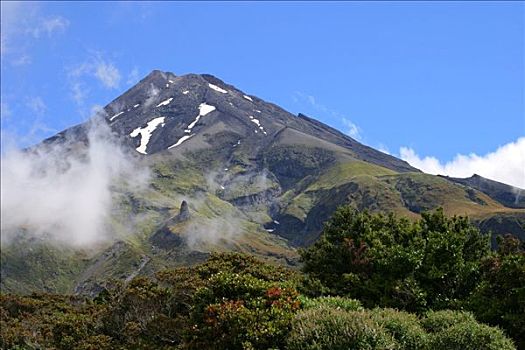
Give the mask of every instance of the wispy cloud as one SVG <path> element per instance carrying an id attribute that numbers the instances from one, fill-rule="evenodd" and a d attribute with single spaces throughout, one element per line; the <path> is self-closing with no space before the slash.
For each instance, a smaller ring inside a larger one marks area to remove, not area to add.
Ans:
<path id="1" fill-rule="evenodd" d="M 28 28 L 27 32 L 33 35 L 34 38 L 40 38 L 42 34 L 46 34 L 49 37 L 57 33 L 61 33 L 65 31 L 68 27 L 70 23 L 69 20 L 61 16 L 51 16 L 53 17 L 43 18 L 39 19 L 35 26 Z"/>
<path id="2" fill-rule="evenodd" d="M 327 115 L 336 119 L 344 126 L 344 132 L 351 137 L 358 140 L 362 140 L 361 128 L 356 125 L 350 118 L 339 112 L 326 106 L 318 101 L 315 96 L 304 93 L 296 90 L 292 97 L 292 98 L 295 103 L 305 103 L 311 106 L 315 110 L 320 113 Z"/>
<path id="3" fill-rule="evenodd" d="M 12 116 L 12 112 L 8 104 L 8 103 L 2 101 L 0 104 L 0 116 L 1 120 L 4 120 Z"/>
<path id="4" fill-rule="evenodd" d="M 121 76 L 119 70 L 111 63 L 101 61 L 96 64 L 95 71 L 95 75 L 103 85 L 107 88 L 118 88 L 120 82 Z"/>
<path id="5" fill-rule="evenodd" d="M 35 96 L 37 97 L 30 97 L 27 102 L 26 104 L 29 109 L 39 116 L 43 115 L 46 111 L 47 107 L 43 100 L 40 96 Z"/>
<path id="6" fill-rule="evenodd" d="M 119 87 L 121 77 L 121 73 L 114 63 L 107 59 L 105 59 L 101 53 L 97 53 L 92 55 L 85 61 L 79 64 L 72 66 L 67 69 L 69 78 L 75 81 L 78 81 L 86 77 L 95 78 L 106 88 L 111 89 L 115 89 Z"/>
<path id="7" fill-rule="evenodd" d="M 432 156 L 420 157 L 414 149 L 406 147 L 400 147 L 400 157 L 415 167 L 427 173 L 446 175 L 456 177 L 469 177 L 475 174 L 494 180 L 525 189 L 525 137 L 521 137 L 514 141 L 499 147 L 494 151 L 482 156 L 473 153 L 468 155 L 463 155 L 459 154 L 452 160 L 447 162 L 443 162 Z"/>
<path id="8" fill-rule="evenodd" d="M 91 105 L 90 114 L 92 116 L 98 115 L 100 114 L 104 114 L 104 107 L 102 105 L 96 104 L 92 106 Z"/>
<path id="9" fill-rule="evenodd" d="M 13 66 L 24 66 L 28 65 L 32 63 L 32 61 L 31 57 L 27 54 L 22 54 L 22 55 L 10 61 Z"/>
<path id="10" fill-rule="evenodd" d="M 343 131 L 351 137 L 358 140 L 361 139 L 360 131 L 362 130 L 356 125 L 356 124 L 349 120 L 343 117 L 342 120 L 343 125 L 347 128 Z"/>
<path id="11" fill-rule="evenodd" d="M 386 154 L 391 155 L 391 153 L 388 147 L 382 143 L 380 143 L 376 146 L 377 150 L 378 150 Z"/>
<path id="12" fill-rule="evenodd" d="M 86 100 L 89 98 L 90 90 L 87 86 L 94 86 L 93 81 L 98 81 L 105 89 L 116 89 L 120 87 L 121 77 L 120 71 L 113 62 L 103 56 L 101 53 L 98 52 L 89 56 L 84 62 L 71 66 L 66 69 L 69 82 L 70 95 L 80 109 L 80 113 L 86 116 L 90 111 L 85 109 Z"/>
<path id="13" fill-rule="evenodd" d="M 73 82 L 70 87 L 70 94 L 72 98 L 78 106 L 83 106 L 85 102 L 88 92 L 87 88 L 80 82 Z"/>
<path id="14" fill-rule="evenodd" d="M 1 54 L 4 59 L 8 58 L 8 62 L 15 65 L 27 64 L 31 63 L 30 56 L 27 52 L 35 41 L 44 37 L 51 38 L 58 34 L 64 33 L 70 25 L 70 21 L 65 17 L 57 15 L 45 15 L 40 12 L 40 4 L 36 2 L 6 1 L 1 1 Z"/>
<path id="15" fill-rule="evenodd" d="M 140 77 L 138 68 L 136 67 L 134 67 L 128 75 L 126 84 L 127 83 L 129 85 L 133 85 L 137 83 Z"/>
<path id="16" fill-rule="evenodd" d="M 111 230 L 111 217 L 109 213 L 119 209 L 119 201 L 113 201 L 112 191 L 117 186 L 127 188 L 126 181 L 135 188 L 147 189 L 149 170 L 136 162 L 136 158 L 123 147 L 111 132 L 106 123 L 99 119 L 87 124 L 87 136 L 89 141 L 86 146 L 69 153 L 69 148 L 79 142 L 75 137 L 66 135 L 64 142 L 50 144 L 45 147 L 36 148 L 31 152 L 25 152 L 14 149 L 6 151 L 2 156 L 0 169 L 2 198 L 0 212 L 2 219 L 0 223 L 2 248 L 22 226 L 36 236 L 45 235 L 47 242 L 52 243 L 56 240 L 62 244 L 77 244 L 83 247 L 114 237 L 114 230 Z"/>

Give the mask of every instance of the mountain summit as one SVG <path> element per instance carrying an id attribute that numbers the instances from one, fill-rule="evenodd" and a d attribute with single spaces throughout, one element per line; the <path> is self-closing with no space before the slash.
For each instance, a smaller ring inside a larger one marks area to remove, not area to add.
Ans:
<path id="1" fill-rule="evenodd" d="M 493 183 L 449 178 L 424 174 L 403 161 L 362 144 L 335 129 L 302 114 L 294 115 L 276 105 L 244 92 L 211 75 L 190 74 L 181 76 L 155 70 L 133 87 L 107 105 L 99 115 L 112 132 L 137 161 L 152 170 L 146 191 L 136 191 L 124 185 L 126 178 L 111 185 L 112 207 L 107 225 L 114 239 L 89 250 L 66 247 L 51 247 L 43 237 L 37 240 L 38 249 L 27 252 L 26 245 L 32 233 L 21 227 L 24 234 L 6 249 L 2 249 L 2 288 L 11 291 L 49 290 L 63 292 L 93 293 L 109 277 L 127 280 L 139 274 L 150 274 L 165 267 L 202 261 L 210 251 L 221 250 L 243 251 L 288 264 L 297 264 L 296 247 L 310 244 L 318 238 L 324 223 L 340 205 L 347 204 L 361 210 L 376 212 L 392 212 L 411 218 L 417 218 L 421 212 L 442 207 L 447 215 L 467 214 L 483 229 L 501 234 L 510 233 L 524 239 L 525 203 L 509 198 L 520 190 Z M 70 128 L 43 142 L 39 147 L 67 143 L 68 151 L 87 147 L 89 123 Z"/>
<path id="2" fill-rule="evenodd" d="M 342 133 L 302 114 L 294 115 L 275 105 L 245 93 L 215 77 L 207 74 L 192 74 L 177 76 L 171 73 L 155 70 L 133 87 L 106 107 L 107 120 L 113 130 L 120 135 L 129 136 L 138 153 L 153 154 L 170 150 L 196 150 L 207 146 L 236 148 L 232 153 L 241 149 L 256 158 L 271 147 L 282 144 L 302 144 L 345 154 L 353 159 L 359 159 L 397 171 L 417 171 L 405 162 L 363 145 Z M 218 144 L 218 142 L 230 140 L 230 144 Z"/>

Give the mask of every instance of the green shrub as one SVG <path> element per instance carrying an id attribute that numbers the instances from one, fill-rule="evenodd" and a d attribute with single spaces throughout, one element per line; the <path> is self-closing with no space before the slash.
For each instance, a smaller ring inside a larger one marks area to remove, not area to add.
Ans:
<path id="1" fill-rule="evenodd" d="M 430 340 L 429 345 L 430 349 L 439 349 L 478 350 L 515 349 L 512 341 L 506 337 L 502 331 L 498 328 L 479 323 L 475 319 L 471 313 L 467 312 L 447 310 L 433 312 L 428 312 L 421 322 L 423 326 L 429 333 Z"/>
<path id="2" fill-rule="evenodd" d="M 500 326 L 514 339 L 519 348 L 525 348 L 525 252 L 523 248 L 524 243 L 513 237 L 506 237 L 499 240 L 499 248 L 498 253 L 486 259 L 482 265 L 482 282 L 470 297 L 467 308 L 475 314 L 477 319 L 488 324 Z"/>
<path id="3" fill-rule="evenodd" d="M 428 335 L 421 325 L 418 317 L 414 314 L 402 311 L 398 311 L 394 309 L 382 309 L 378 308 L 371 311 L 371 315 L 372 319 L 389 331 L 402 349 L 408 350 L 413 349 L 425 349 L 428 345 Z"/>
<path id="4" fill-rule="evenodd" d="M 209 278 L 206 287 L 200 289 L 196 292 L 193 304 L 192 321 L 193 327 L 189 333 L 186 342 L 188 347 L 192 349 L 257 349 L 282 348 L 295 313 L 301 305 L 297 293 L 294 288 L 286 287 L 287 283 L 262 280 L 249 274 L 242 274 L 227 272 L 218 272 Z"/>
<path id="5" fill-rule="evenodd" d="M 0 294 L 0 349 L 85 349 L 113 349 L 111 336 L 101 335 L 100 317 L 105 311 L 104 307 L 96 305 L 81 297 L 65 296 L 46 294 L 35 294 L 28 296 L 20 296 Z"/>
<path id="6" fill-rule="evenodd" d="M 358 311 L 363 310 L 363 308 L 360 301 L 353 299 L 336 296 L 330 296 L 314 298 L 304 297 L 306 296 L 300 296 L 301 305 L 303 309 L 310 309 L 319 308 L 325 306 L 343 310 L 348 311 Z"/>
<path id="7" fill-rule="evenodd" d="M 480 281 L 480 267 L 482 259 L 490 254 L 489 236 L 483 234 L 464 217 L 445 217 L 442 210 L 423 214 L 419 222 L 412 222 L 405 218 L 399 218 L 394 215 L 370 214 L 366 212 L 359 212 L 348 206 L 343 206 L 336 211 L 333 216 L 325 225 L 323 233 L 318 241 L 307 249 L 301 251 L 301 258 L 304 263 L 303 271 L 309 276 L 303 280 L 302 288 L 315 287 L 312 291 L 305 290 L 307 295 L 316 295 L 319 285 L 328 290 L 330 294 L 350 297 L 360 300 L 365 307 L 392 307 L 414 312 L 421 312 L 430 309 L 456 308 L 469 297 Z"/>
<path id="8" fill-rule="evenodd" d="M 376 322 L 372 320 L 369 313 L 364 311 L 347 311 L 326 307 L 305 310 L 298 313 L 292 323 L 292 329 L 287 340 L 287 350 L 321 350 L 325 349 L 329 350 L 374 349 L 392 349 L 396 348 L 396 342 L 386 330 Z"/>
<path id="9" fill-rule="evenodd" d="M 511 340 L 505 336 L 503 332 L 499 328 L 490 326 L 472 321 L 466 321 L 457 323 L 432 335 L 430 345 L 430 349 L 465 350 L 512 350 L 516 348 Z"/>
<path id="10" fill-rule="evenodd" d="M 239 253 L 229 252 L 231 253 L 212 253 L 206 262 L 195 267 L 194 272 L 202 278 L 206 279 L 220 272 L 227 273 L 248 274 L 258 279 L 266 281 L 285 282 L 289 283 L 291 281 L 298 278 L 297 273 L 282 266 L 273 265 L 262 261 L 250 255 Z"/>
<path id="11" fill-rule="evenodd" d="M 423 326 L 428 332 L 433 333 L 442 331 L 456 324 L 466 322 L 477 322 L 472 314 L 468 312 L 449 310 L 442 310 L 440 311 L 431 311 L 427 312 L 425 316 L 421 322 Z"/>

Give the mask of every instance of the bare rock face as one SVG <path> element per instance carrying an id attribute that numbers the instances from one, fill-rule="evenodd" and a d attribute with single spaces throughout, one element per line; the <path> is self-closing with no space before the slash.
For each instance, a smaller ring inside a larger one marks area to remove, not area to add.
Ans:
<path id="1" fill-rule="evenodd" d="M 163 223 L 161 225 L 151 237 L 150 242 L 155 246 L 159 248 L 166 249 L 170 249 L 184 245 L 184 240 L 177 232 L 173 232 L 171 228 L 172 227 L 177 224 L 186 221 L 190 219 L 190 214 L 188 204 L 185 200 L 183 200 L 180 207 L 179 212 L 176 216 L 170 218 Z"/>
<path id="2" fill-rule="evenodd" d="M 187 220 L 190 218 L 190 214 L 188 204 L 184 199 L 181 204 L 179 213 L 177 217 L 174 219 L 178 222 L 182 222 Z"/>

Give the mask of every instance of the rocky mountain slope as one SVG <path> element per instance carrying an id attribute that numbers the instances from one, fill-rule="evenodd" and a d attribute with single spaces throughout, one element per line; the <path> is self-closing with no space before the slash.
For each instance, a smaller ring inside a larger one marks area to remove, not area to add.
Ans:
<path id="1" fill-rule="evenodd" d="M 483 228 L 524 237 L 525 210 L 522 201 L 513 202 L 510 195 L 514 190 L 503 184 L 447 178 L 425 174 L 401 160 L 373 149 L 320 122 L 301 114 L 294 115 L 273 104 L 239 90 L 210 75 L 193 74 L 178 76 L 168 72 L 154 71 L 104 108 L 103 118 L 120 141 L 133 152 L 138 161 L 151 169 L 152 175 L 147 190 L 138 192 L 124 186 L 115 186 L 112 193 L 115 208 L 111 214 L 111 229 L 117 240 L 84 249 L 50 245 L 42 238 L 34 238 L 27 229 L 21 228 L 17 240 L 2 248 L 2 289 L 17 292 L 44 290 L 64 292 L 95 293 L 102 282 L 110 277 L 125 280 L 140 274 L 150 274 L 164 267 L 200 262 L 211 250 L 239 250 L 290 265 L 297 264 L 296 247 L 310 244 L 318 238 L 324 222 L 339 205 L 349 204 L 361 210 L 395 213 L 415 218 L 423 211 L 443 207 L 446 214 L 467 214 Z M 88 146 L 88 123 L 72 127 L 35 147 L 43 147 L 64 143 L 72 153 Z M 141 217 L 133 226 L 131 234 L 123 234 L 130 219 Z M 27 249 L 28 241 L 33 248 Z"/>
<path id="2" fill-rule="evenodd" d="M 444 177 L 448 180 L 470 187 L 486 194 L 508 208 L 525 208 L 525 191 L 503 183 L 484 178 L 479 175 L 475 174 L 468 178 L 462 178 Z M 524 177 L 525 175 L 525 169 L 524 171 Z"/>

